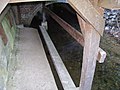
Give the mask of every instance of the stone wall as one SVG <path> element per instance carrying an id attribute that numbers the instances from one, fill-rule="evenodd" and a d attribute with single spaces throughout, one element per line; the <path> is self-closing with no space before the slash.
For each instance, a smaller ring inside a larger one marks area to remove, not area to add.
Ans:
<path id="1" fill-rule="evenodd" d="M 15 15 L 16 15 L 20 16 L 16 19 L 19 19 L 20 23 L 19 21 L 19 24 L 24 24 L 25 26 L 29 26 L 30 25 L 33 18 L 37 13 L 38 12 L 42 13 L 42 8 L 43 2 L 34 2 L 30 3 L 22 3 L 13 5 L 13 8 L 15 12 L 14 11 Z M 66 0 L 54 0 L 52 1 L 56 1 L 60 3 L 61 2 L 67 3 L 66 2 Z M 52 4 L 54 2 L 46 2 L 46 5 Z M 17 7 L 17 11 L 16 9 Z"/>
<path id="2" fill-rule="evenodd" d="M 36 14 L 38 11 L 42 12 L 42 2 L 38 2 L 40 3 L 26 3 L 18 4 L 17 7 L 18 11 L 15 12 L 17 16 L 17 12 L 19 12 L 18 15 L 19 15 L 18 19 L 20 20 L 20 24 L 24 24 L 25 26 L 29 26 L 33 18 Z M 16 8 L 15 6 L 14 9 Z"/>
<path id="3" fill-rule="evenodd" d="M 31 15 L 30 11 L 31 12 L 33 12 L 34 7 L 35 9 L 36 4 L 30 3 L 26 4 L 23 4 L 19 6 L 21 15 L 21 23 L 27 25 L 28 25 L 28 19 L 30 19 Z"/>

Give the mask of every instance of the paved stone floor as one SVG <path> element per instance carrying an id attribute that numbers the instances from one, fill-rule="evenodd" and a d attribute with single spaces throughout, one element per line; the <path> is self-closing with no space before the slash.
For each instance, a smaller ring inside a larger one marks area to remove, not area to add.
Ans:
<path id="1" fill-rule="evenodd" d="M 10 82 L 10 86 L 9 86 L 8 90 L 58 90 L 52 73 L 44 51 L 43 46 L 39 37 L 38 33 L 36 29 L 28 28 L 24 28 L 21 30 L 20 31 L 18 46 L 17 61 L 17 63 L 16 70 Z"/>

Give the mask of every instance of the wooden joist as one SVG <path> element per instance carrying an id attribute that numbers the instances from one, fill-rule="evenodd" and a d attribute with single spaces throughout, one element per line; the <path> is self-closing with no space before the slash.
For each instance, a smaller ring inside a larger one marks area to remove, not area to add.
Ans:
<path id="1" fill-rule="evenodd" d="M 99 5 L 101 7 L 109 9 L 120 9 L 120 0 L 99 0 L 98 6 Z"/>
<path id="2" fill-rule="evenodd" d="M 103 16 L 97 11 L 98 10 L 94 8 L 94 7 L 89 0 L 68 0 L 68 2 L 80 16 L 87 22 L 92 25 L 94 29 L 98 31 L 100 35 L 104 35 L 103 34 L 105 23 L 103 19 Z"/>
<path id="3" fill-rule="evenodd" d="M 46 8 L 44 8 L 47 13 L 48 14 L 61 26 L 72 36 L 75 40 L 83 46 L 84 46 L 84 39 L 83 37 L 84 33 L 83 35 L 77 30 L 69 24 L 62 19 L 54 13 L 48 9 Z M 99 48 L 98 52 L 98 56 L 97 60 L 100 62 L 104 61 L 104 60 L 106 56 L 106 52 L 104 51 L 100 48 Z"/>
<path id="4" fill-rule="evenodd" d="M 10 0 L 9 4 L 10 3 L 17 3 L 26 2 L 30 2 L 43 1 L 57 1 L 55 0 Z"/>

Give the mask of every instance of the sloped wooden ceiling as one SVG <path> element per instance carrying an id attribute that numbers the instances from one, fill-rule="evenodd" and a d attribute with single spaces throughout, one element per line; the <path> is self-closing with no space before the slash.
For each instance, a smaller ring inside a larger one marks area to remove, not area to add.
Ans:
<path id="1" fill-rule="evenodd" d="M 104 8 L 113 9 L 120 9 L 120 0 L 99 0 L 99 6 L 100 6 Z"/>
<path id="2" fill-rule="evenodd" d="M 9 0 L 0 0 L 0 15 L 1 13 L 9 2 Z"/>
<path id="3" fill-rule="evenodd" d="M 16 3 L 25 2 L 29 2 L 42 1 L 58 1 L 56 0 L 10 0 L 9 4 L 10 3 Z"/>
<path id="4" fill-rule="evenodd" d="M 120 9 L 120 0 L 89 0 L 92 2 L 98 2 L 99 6 L 110 9 Z M 27 2 L 41 1 L 50 1 L 63 2 L 67 2 L 67 0 L 0 0 L 0 15 L 1 13 L 4 9 L 8 3 L 14 3 Z"/>
<path id="5" fill-rule="evenodd" d="M 16 3 L 25 2 L 29 2 L 42 1 L 51 1 L 62 2 L 66 2 L 68 0 L 0 0 L 0 15 L 1 13 L 7 5 L 9 3 Z"/>

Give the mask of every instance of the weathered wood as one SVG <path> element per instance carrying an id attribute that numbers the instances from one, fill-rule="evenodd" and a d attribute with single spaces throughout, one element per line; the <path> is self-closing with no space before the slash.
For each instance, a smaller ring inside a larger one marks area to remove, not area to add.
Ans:
<path id="1" fill-rule="evenodd" d="M 94 7 L 89 0 L 68 0 L 68 2 L 74 9 L 83 19 L 94 27 L 94 29 L 98 31 L 100 35 L 104 35 L 103 34 L 105 23 L 103 19 L 103 15 L 102 17 L 101 14 L 97 11 L 98 10 L 94 8 Z"/>
<path id="2" fill-rule="evenodd" d="M 80 83 L 80 89 L 78 90 L 91 90 L 92 83 L 93 79 L 96 66 L 96 61 L 98 53 L 99 44 L 100 40 L 100 34 L 95 30 L 94 29 L 91 25 L 85 22 L 85 26 L 83 30 L 85 30 L 84 33 L 85 31 L 84 36 L 84 42 L 85 40 L 84 44 L 84 48 L 83 57 L 82 69 Z"/>
<path id="3" fill-rule="evenodd" d="M 98 3 L 99 0 L 89 0 L 93 5 L 94 6 L 96 7 Z"/>
<path id="4" fill-rule="evenodd" d="M 85 29 L 83 28 L 81 29 L 83 33 L 83 35 L 77 30 L 69 24 L 62 19 L 54 13 L 48 9 L 46 7 L 45 10 L 56 22 L 59 22 L 57 23 L 61 25 L 59 26 L 61 26 L 74 38 L 77 42 L 83 46 L 84 46 L 84 37 L 83 39 L 84 35 L 84 31 L 86 31 L 82 29 Z M 105 61 L 102 59 L 106 59 L 105 58 L 105 55 L 101 54 L 103 53 L 103 49 L 102 52 L 100 51 L 99 50 L 102 50 L 100 49 L 97 51 L 99 52 L 98 57 L 98 59 L 96 60 L 101 61 Z M 85 27 L 84 24 L 85 25 L 84 22 L 80 24 L 83 24 L 84 27 Z M 105 50 L 104 53 L 106 53 Z M 79 18 L 79 20 L 80 20 L 80 19 Z M 81 26 L 82 26 L 82 25 L 81 25 Z M 104 57 L 104 58 L 103 58 L 103 57 Z"/>
<path id="5" fill-rule="evenodd" d="M 46 18 L 45 11 L 43 9 L 45 7 L 45 3 L 43 1 L 42 5 L 42 16 L 43 22 L 42 20 L 43 23 L 46 22 Z"/>
<path id="6" fill-rule="evenodd" d="M 99 1 L 98 5 L 104 8 L 113 9 L 120 9 L 120 0 L 99 0 Z"/>
<path id="7" fill-rule="evenodd" d="M 100 0 L 90 0 L 90 1 L 94 7 L 101 15 L 102 17 L 104 14 L 104 9 L 98 5 Z"/>
<path id="8" fill-rule="evenodd" d="M 0 0 L 0 15 L 1 13 L 7 5 L 9 2 L 9 0 Z"/>
<path id="9" fill-rule="evenodd" d="M 103 63 L 105 59 L 107 54 L 106 53 L 105 51 L 104 51 L 100 48 L 99 47 L 98 52 L 99 52 L 97 58 L 97 59 L 99 63 Z M 77 14 L 78 21 L 83 35 L 84 38 L 85 36 L 85 31 L 86 27 L 85 29 L 86 25 L 86 22 Z"/>
<path id="10" fill-rule="evenodd" d="M 0 37 L 2 40 L 5 46 L 7 44 L 8 40 L 3 28 L 1 24 L 0 25 Z"/>
<path id="11" fill-rule="evenodd" d="M 40 25 L 40 29 L 45 41 L 49 51 L 52 58 L 52 60 L 53 62 L 59 77 L 61 82 L 64 89 L 65 90 L 69 90 L 73 88 L 76 89 L 76 87 L 73 81 L 66 68 L 61 58 L 54 45 L 47 32 L 45 29 L 45 27 L 41 26 Z"/>
<path id="12" fill-rule="evenodd" d="M 97 50 L 101 53 L 98 53 L 97 59 L 99 63 L 104 63 L 105 59 L 107 55 L 107 53 L 100 48 Z"/>
<path id="13" fill-rule="evenodd" d="M 82 34 L 70 25 L 58 16 L 54 13 L 48 9 L 46 8 L 44 8 L 47 13 L 48 14 L 61 26 L 70 34 L 73 38 L 83 46 L 84 44 L 84 40 Z"/>
<path id="14" fill-rule="evenodd" d="M 1 14 L 0 12 L 0 23 L 10 8 L 10 5 L 8 5 L 2 12 Z"/>
<path id="15" fill-rule="evenodd" d="M 18 6 L 20 5 L 12 5 L 10 13 L 11 12 L 15 13 L 14 14 L 15 21 L 18 26 L 19 24 L 20 19 L 19 15 L 20 17 L 20 12 Z"/>
<path id="16" fill-rule="evenodd" d="M 9 4 L 10 3 L 17 3 L 26 2 L 30 2 L 43 1 L 57 1 L 55 0 L 10 0 Z"/>

